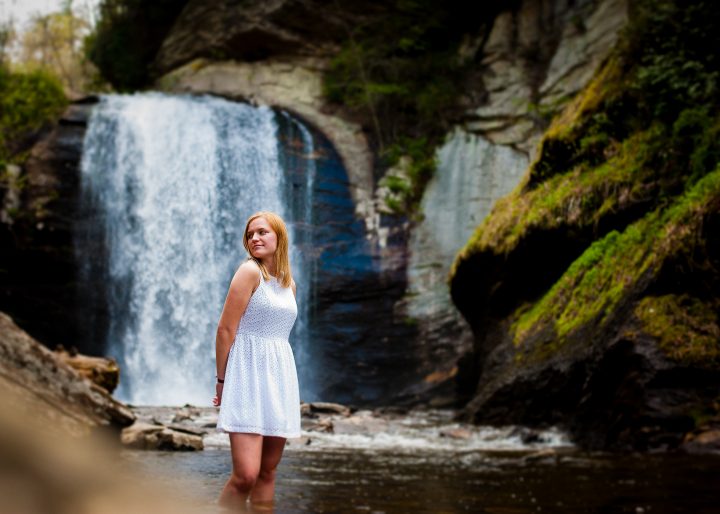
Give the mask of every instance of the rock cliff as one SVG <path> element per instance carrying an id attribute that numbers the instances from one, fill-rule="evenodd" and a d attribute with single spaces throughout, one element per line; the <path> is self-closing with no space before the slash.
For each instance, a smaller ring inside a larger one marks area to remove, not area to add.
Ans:
<path id="1" fill-rule="evenodd" d="M 415 385 L 406 388 L 402 396 L 427 398 L 430 390 L 452 402 L 454 380 L 464 380 L 459 359 L 471 349 L 470 329 L 451 302 L 445 279 L 454 255 L 489 211 L 493 202 L 511 191 L 521 178 L 549 116 L 585 84 L 613 45 L 627 16 L 623 0 L 565 3 L 527 0 L 500 13 L 487 32 L 469 34 L 461 55 L 475 68 L 465 96 L 468 106 L 438 152 L 438 168 L 422 199 L 420 222 L 409 222 L 384 214 L 384 201 L 379 190 L 375 156 L 365 134 L 367 130 L 341 106 L 330 103 L 322 93 L 322 76 L 352 24 L 391 14 L 392 9 L 375 2 L 351 2 L 340 11 L 310 2 L 279 1 L 242 8 L 229 2 L 210 10 L 200 2 L 189 2 L 165 40 L 155 62 L 160 88 L 172 92 L 211 93 L 280 107 L 302 117 L 324 133 L 337 150 L 348 173 L 356 214 L 364 223 L 370 251 L 391 280 L 377 278 L 360 287 L 368 304 L 387 297 L 386 287 L 401 294 L 392 310 L 397 324 L 407 328 L 381 338 L 415 358 Z M 375 345 L 368 340 L 356 342 L 368 351 Z"/>
<path id="2" fill-rule="evenodd" d="M 716 139 L 718 98 L 713 87 L 697 86 L 716 79 L 717 65 L 707 54 L 719 11 L 706 3 L 689 10 L 671 1 L 662 5 L 640 4 L 625 38 L 586 88 L 555 118 L 543 137 L 538 154 L 518 188 L 497 203 L 457 257 L 452 270 L 452 297 L 473 329 L 477 383 L 464 414 L 478 422 L 561 423 L 571 427 L 578 442 L 591 447 L 675 448 L 718 425 L 717 391 L 720 384 L 720 330 L 717 317 L 719 294 L 717 229 L 720 204 L 720 169 Z M 696 71 L 679 81 L 672 68 L 680 59 Z"/>
<path id="3" fill-rule="evenodd" d="M 474 382 L 476 369 L 470 358 L 471 336 L 467 325 L 452 303 L 446 281 L 452 260 L 496 202 L 515 188 L 535 154 L 537 143 L 547 125 L 546 118 L 555 112 L 585 85 L 612 48 L 627 18 L 627 2 L 611 0 L 568 4 L 559 2 L 520 1 L 515 8 L 500 12 L 492 25 L 485 41 L 475 47 L 477 65 L 475 94 L 477 104 L 466 111 L 437 153 L 438 167 L 424 194 L 421 205 L 421 221 L 411 227 L 408 246 L 407 285 L 405 297 L 397 305 L 398 311 L 417 320 L 420 336 L 429 362 L 440 363 L 441 370 L 461 373 L 458 377 L 461 396 L 469 393 L 466 384 Z M 457 355 L 466 355 L 457 367 Z M 470 43 L 466 52 L 474 48 Z"/>

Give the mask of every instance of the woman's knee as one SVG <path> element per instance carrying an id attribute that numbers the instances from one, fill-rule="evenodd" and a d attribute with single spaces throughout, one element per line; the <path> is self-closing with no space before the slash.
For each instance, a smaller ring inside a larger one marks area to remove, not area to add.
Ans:
<path id="1" fill-rule="evenodd" d="M 276 470 L 276 466 L 268 467 L 261 467 L 258 476 L 258 480 L 265 482 L 275 481 Z"/>
<path id="2" fill-rule="evenodd" d="M 239 472 L 233 471 L 230 478 L 230 482 L 233 487 L 237 490 L 241 492 L 247 493 L 252 489 L 256 482 L 258 478 L 258 473 L 250 471 L 241 471 Z"/>

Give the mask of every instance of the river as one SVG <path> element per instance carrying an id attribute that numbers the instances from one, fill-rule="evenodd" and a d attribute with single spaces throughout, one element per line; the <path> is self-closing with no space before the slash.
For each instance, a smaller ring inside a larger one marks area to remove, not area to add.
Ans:
<path id="1" fill-rule="evenodd" d="M 347 419 L 344 425 L 335 418 L 336 434 L 304 430 L 302 439 L 290 440 L 278 470 L 274 513 L 356 513 L 383 514 L 472 512 L 498 514 L 547 512 L 552 513 L 686 513 L 707 514 L 720 512 L 716 495 L 720 482 L 720 456 L 673 453 L 642 454 L 595 453 L 578 450 L 560 430 L 535 431 L 520 427 L 491 428 L 454 423 L 451 411 L 413 411 L 403 414 L 380 414 L 362 410 Z M 231 470 L 228 436 L 212 432 L 213 411 L 203 409 L 204 414 L 196 419 L 196 426 L 204 425 L 208 429 L 203 452 L 177 452 L 122 450 L 122 457 L 172 488 L 183 502 L 195 504 L 199 512 L 219 512 L 214 503 Z M 364 416 L 365 423 L 351 422 Z"/>

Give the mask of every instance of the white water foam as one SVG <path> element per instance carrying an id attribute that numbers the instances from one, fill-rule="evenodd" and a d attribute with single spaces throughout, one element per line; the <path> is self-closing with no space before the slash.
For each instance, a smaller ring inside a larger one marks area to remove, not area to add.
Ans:
<path id="1" fill-rule="evenodd" d="M 565 432 L 553 427 L 542 430 L 533 430 L 518 426 L 491 427 L 452 422 L 452 411 L 414 411 L 402 416 L 377 416 L 368 411 L 360 411 L 347 418 L 332 415 L 335 432 L 303 430 L 301 439 L 289 440 L 288 451 L 361 451 L 400 454 L 412 454 L 416 452 L 449 452 L 454 453 L 477 452 L 527 452 L 553 448 L 575 448 Z M 207 448 L 229 448 L 228 434 L 209 434 L 203 439 Z"/>

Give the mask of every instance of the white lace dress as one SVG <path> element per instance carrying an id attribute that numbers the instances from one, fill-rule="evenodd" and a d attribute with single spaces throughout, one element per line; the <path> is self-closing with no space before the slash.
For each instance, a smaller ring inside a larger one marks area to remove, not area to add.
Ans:
<path id="1" fill-rule="evenodd" d="M 291 287 L 283 288 L 276 278 L 272 277 L 266 282 L 261 276 L 260 284 L 253 293 L 241 319 L 229 353 L 216 431 L 252 433 L 290 438 L 300 436 L 300 411 L 298 381 L 294 357 L 288 338 L 297 316 L 297 307 Z"/>

